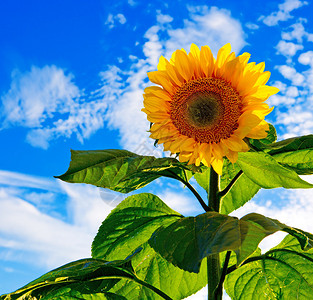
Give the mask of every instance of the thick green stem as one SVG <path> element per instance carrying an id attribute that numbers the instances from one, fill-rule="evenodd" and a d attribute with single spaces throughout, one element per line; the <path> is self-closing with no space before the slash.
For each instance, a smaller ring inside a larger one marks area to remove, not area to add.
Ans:
<path id="1" fill-rule="evenodd" d="M 218 287 L 221 274 L 220 265 L 219 254 L 215 254 L 207 257 L 207 264 L 208 284 L 208 300 L 221 300 L 222 298 L 222 294 L 220 293 L 216 293 L 215 291 Z"/>
<path id="2" fill-rule="evenodd" d="M 210 175 L 209 196 L 209 207 L 212 208 L 213 211 L 218 212 L 219 212 L 220 201 L 219 192 L 219 175 L 215 172 L 213 168 L 211 166 Z"/>
<path id="3" fill-rule="evenodd" d="M 222 300 L 222 293 L 216 292 L 214 291 L 218 288 L 221 275 L 221 271 L 220 264 L 219 254 L 214 254 L 207 257 L 207 264 L 208 286 L 208 300 Z M 219 212 L 220 201 L 219 192 L 219 176 L 211 166 L 210 175 L 209 198 L 209 207 L 214 211 Z"/>

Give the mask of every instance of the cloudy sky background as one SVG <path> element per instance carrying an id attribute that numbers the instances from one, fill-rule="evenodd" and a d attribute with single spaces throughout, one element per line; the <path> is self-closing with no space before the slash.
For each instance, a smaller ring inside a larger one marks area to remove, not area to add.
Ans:
<path id="1" fill-rule="evenodd" d="M 29 1 L 13 0 L 0 3 L 0 137 L 0 294 L 14 290 L 49 270 L 70 261 L 90 256 L 90 246 L 100 224 L 113 207 L 124 197 L 92 186 L 67 184 L 52 178 L 65 172 L 70 162 L 70 149 L 81 150 L 123 148 L 142 154 L 161 156 L 160 148 L 155 149 L 146 132 L 149 126 L 141 110 L 143 89 L 149 85 L 146 73 L 155 70 L 160 54 L 168 58 L 178 48 L 189 49 L 191 43 L 210 46 L 215 55 L 220 47 L 229 42 L 236 53 L 251 52 L 251 61 L 266 63 L 266 69 L 272 72 L 270 84 L 279 87 L 281 92 L 268 100 L 276 108 L 267 119 L 277 127 L 279 139 L 313 133 L 313 4 L 309 1 L 292 0 L 280 1 L 199 1 L 143 1 L 139 0 L 117 1 Z M 253 202 L 248 203 L 237 212 L 238 217 L 250 212 L 258 212 L 312 232 L 313 190 L 261 190 Z M 190 193 L 173 181 L 160 180 L 144 190 L 155 192 L 172 208 L 186 215 L 194 215 L 203 212 Z M 276 234 L 271 240 L 263 243 L 264 249 L 282 236 Z M 196 296 L 200 300 L 205 292 Z"/>

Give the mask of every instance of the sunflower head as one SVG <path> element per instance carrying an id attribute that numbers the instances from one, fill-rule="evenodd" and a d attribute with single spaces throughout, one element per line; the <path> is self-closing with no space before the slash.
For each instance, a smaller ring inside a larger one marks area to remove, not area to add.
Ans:
<path id="1" fill-rule="evenodd" d="M 243 138 L 261 139 L 266 137 L 269 126 L 263 118 L 273 110 L 264 102 L 270 96 L 278 92 L 277 88 L 265 85 L 270 76 L 270 72 L 264 70 L 265 64 L 247 63 L 251 54 L 245 53 L 236 57 L 232 51 L 229 43 L 220 49 L 215 60 L 209 47 L 205 46 L 200 49 L 193 44 L 188 55 L 184 49 L 175 51 L 169 61 L 161 56 L 157 71 L 147 73 L 150 81 L 158 85 L 145 88 L 143 110 L 147 115 L 147 119 L 152 123 L 150 137 L 157 140 L 157 144 L 163 144 L 164 150 L 179 154 L 179 160 L 190 164 L 212 166 L 217 173 L 222 174 L 223 157 L 227 157 L 232 163 L 237 160 L 238 152 L 250 150 Z"/>

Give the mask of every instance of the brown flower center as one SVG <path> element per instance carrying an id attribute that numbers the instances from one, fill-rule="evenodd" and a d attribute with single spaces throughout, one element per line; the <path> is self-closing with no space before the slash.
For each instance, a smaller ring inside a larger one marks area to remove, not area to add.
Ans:
<path id="1" fill-rule="evenodd" d="M 222 79 L 212 78 L 202 78 L 189 81 L 182 85 L 178 91 L 173 95 L 171 106 L 171 118 L 173 123 L 177 128 L 181 134 L 194 138 L 197 142 L 214 143 L 218 143 L 222 139 L 228 139 L 238 127 L 238 120 L 241 114 L 241 107 L 242 109 L 241 99 L 237 91 L 228 83 Z"/>

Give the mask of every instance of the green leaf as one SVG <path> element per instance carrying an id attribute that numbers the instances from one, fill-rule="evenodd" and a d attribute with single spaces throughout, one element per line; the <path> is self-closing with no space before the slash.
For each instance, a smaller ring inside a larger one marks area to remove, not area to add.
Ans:
<path id="1" fill-rule="evenodd" d="M 129 196 L 123 201 L 112 211 L 101 225 L 92 245 L 92 257 L 110 260 L 115 260 L 122 259 L 127 256 L 149 239 L 154 231 L 161 226 L 170 224 L 178 219 L 182 218 L 182 215 L 169 208 L 163 201 L 153 194 L 145 193 Z"/>
<path id="2" fill-rule="evenodd" d="M 244 265 L 227 275 L 224 287 L 229 296 L 235 300 L 267 300 L 276 299 L 304 299 L 302 300 L 312 299 L 313 291 L 313 249 L 306 252 L 300 249 L 299 244 L 295 238 L 287 235 L 281 243 L 263 255 L 257 257 L 253 257 L 250 262 Z"/>
<path id="3" fill-rule="evenodd" d="M 269 145 L 268 149 L 268 153 L 271 155 L 282 153 L 295 151 L 307 149 L 312 149 L 313 147 L 313 135 L 307 135 L 305 136 L 291 138 L 274 143 Z"/>
<path id="4" fill-rule="evenodd" d="M 210 168 L 206 167 L 206 169 L 201 173 L 199 172 L 194 174 L 194 177 L 198 184 L 208 193 L 209 191 L 210 173 Z"/>
<path id="5" fill-rule="evenodd" d="M 106 219 L 101 226 L 92 246 L 92 257 L 110 260 L 120 259 L 128 255 L 138 247 L 143 247 L 142 251 L 136 255 L 132 261 L 132 265 L 138 277 L 148 283 L 160 289 L 174 299 L 181 299 L 190 295 L 201 289 L 206 283 L 206 265 L 204 264 L 199 274 L 193 274 L 184 271 L 176 267 L 168 262 L 152 249 L 147 242 L 155 230 L 161 226 L 166 226 L 183 217 L 179 214 L 171 209 L 155 195 L 145 193 L 131 196 L 127 198 L 116 207 Z M 113 287 L 113 291 L 128 298 L 130 294 L 132 299 L 158 299 L 148 290 L 144 287 L 139 287 L 133 282 L 123 280 Z"/>
<path id="6" fill-rule="evenodd" d="M 272 219 L 256 213 L 252 213 L 245 216 L 240 219 L 240 231 L 242 240 L 241 247 L 235 251 L 237 255 L 237 263 L 240 264 L 246 259 L 254 252 L 261 240 L 270 235 L 278 231 L 282 231 L 287 232 L 293 236 L 296 237 L 303 250 L 307 250 L 313 248 L 313 235 L 309 233 L 305 232 L 300 229 L 294 228 L 279 222 L 278 220 Z"/>
<path id="7" fill-rule="evenodd" d="M 126 299 L 126 298 L 107 292 L 120 280 L 117 278 L 127 278 L 136 279 L 131 266 L 130 261 L 134 256 L 130 256 L 124 261 L 115 261 L 111 262 L 89 258 L 76 261 L 65 265 L 49 272 L 13 293 L 1 296 L 1 299 L 32 299 L 36 298 L 41 299 Z"/>
<path id="8" fill-rule="evenodd" d="M 306 175 L 313 174 L 313 147 L 312 149 L 300 150 L 292 151 L 288 152 L 280 153 L 273 155 L 273 158 L 282 165 L 286 167 L 290 168 L 296 172 L 298 174 L 302 175 Z"/>
<path id="9" fill-rule="evenodd" d="M 267 154 L 263 152 L 243 152 L 239 154 L 237 162 L 240 167 L 243 171 L 253 182 L 262 187 L 267 189 L 280 187 L 289 188 L 312 188 L 313 185 L 303 180 L 298 176 L 296 172 L 290 169 L 284 167 L 279 164 L 274 158 Z"/>
<path id="10" fill-rule="evenodd" d="M 77 151 L 71 150 L 71 160 L 69 168 L 65 174 L 55 177 L 64 181 L 74 183 L 86 183 L 124 193 L 127 193 L 143 187 L 152 181 L 162 176 L 173 178 L 180 180 L 188 181 L 191 171 L 195 171 L 196 167 L 180 163 L 176 158 L 156 158 L 152 156 L 143 156 L 124 150 L 107 150 L 85 151 Z"/>
<path id="11" fill-rule="evenodd" d="M 214 212 L 208 212 L 194 217 L 189 217 L 181 219 L 166 227 L 162 227 L 155 232 L 149 241 L 150 245 L 167 260 L 180 268 L 190 272 L 199 272 L 202 259 L 210 255 L 222 252 L 228 250 L 234 250 L 240 248 L 239 219 Z"/>
<path id="12" fill-rule="evenodd" d="M 313 243 L 313 236 L 310 234 L 283 224 L 276 220 L 268 218 L 259 214 L 250 214 L 239 220 L 236 218 L 214 212 L 208 212 L 197 216 L 185 218 L 178 220 L 167 227 L 160 227 L 153 235 L 149 241 L 150 245 L 167 260 L 180 268 L 190 272 L 198 273 L 202 259 L 214 254 L 229 250 L 235 251 L 237 256 L 237 263 L 240 264 L 254 253 L 262 239 L 280 230 L 296 236 L 304 250 L 312 247 Z"/>
<path id="13" fill-rule="evenodd" d="M 221 199 L 220 212 L 223 214 L 228 214 L 237 209 L 253 198 L 255 194 L 259 191 L 261 187 L 255 183 L 246 175 L 242 174 L 226 195 Z M 241 170 L 237 163 L 232 164 L 229 160 L 225 159 L 223 167 L 223 172 L 220 181 L 220 185 L 222 190 L 226 188 L 237 174 Z"/>

